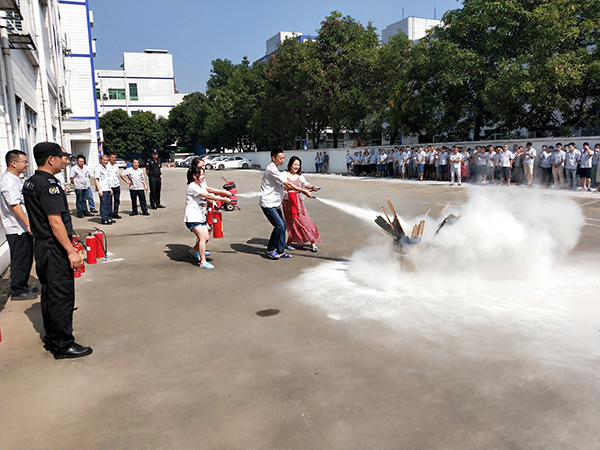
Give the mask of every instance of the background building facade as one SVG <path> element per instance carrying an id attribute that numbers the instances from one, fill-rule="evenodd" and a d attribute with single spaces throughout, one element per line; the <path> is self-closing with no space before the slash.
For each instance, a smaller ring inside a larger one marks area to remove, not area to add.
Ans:
<path id="1" fill-rule="evenodd" d="M 123 52 L 123 70 L 96 70 L 96 96 L 97 108 L 100 115 L 115 109 L 124 109 L 130 116 L 137 111 L 152 111 L 157 117 L 161 116 L 168 117 L 169 110 L 182 101 L 184 94 L 179 94 L 175 81 L 172 55 L 166 50 L 156 50 L 146 49 L 143 53 Z"/>

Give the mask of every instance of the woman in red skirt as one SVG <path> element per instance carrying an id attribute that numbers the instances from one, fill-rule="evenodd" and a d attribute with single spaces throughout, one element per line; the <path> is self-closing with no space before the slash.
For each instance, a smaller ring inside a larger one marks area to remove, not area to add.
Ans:
<path id="1" fill-rule="evenodd" d="M 322 242 L 317 228 L 307 212 L 302 198 L 302 194 L 292 191 L 292 195 L 297 197 L 291 199 L 286 190 L 282 205 L 288 236 L 286 246 L 287 251 L 296 249 L 290 245 L 293 243 L 303 245 L 309 241 L 311 244 L 311 251 L 317 252 L 318 248 L 315 242 Z M 302 162 L 298 157 L 294 156 L 288 162 L 286 173 L 287 177 L 287 181 L 304 189 L 312 191 L 316 191 L 320 188 L 310 185 L 302 174 Z"/>

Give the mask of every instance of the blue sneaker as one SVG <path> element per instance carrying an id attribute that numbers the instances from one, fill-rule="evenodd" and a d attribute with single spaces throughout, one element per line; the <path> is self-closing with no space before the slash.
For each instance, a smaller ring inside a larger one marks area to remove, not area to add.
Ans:
<path id="1" fill-rule="evenodd" d="M 192 249 L 189 249 L 189 253 L 198 261 L 200 261 L 201 260 L 199 252 L 197 253 L 193 252 Z"/>
<path id="2" fill-rule="evenodd" d="M 204 269 L 214 269 L 214 265 L 208 262 L 204 263 L 206 264 L 200 265 L 199 264 L 199 268 Z"/>

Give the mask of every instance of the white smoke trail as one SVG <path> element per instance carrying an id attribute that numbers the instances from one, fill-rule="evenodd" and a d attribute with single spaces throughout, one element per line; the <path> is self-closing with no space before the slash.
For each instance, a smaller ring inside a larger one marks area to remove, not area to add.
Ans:
<path id="1" fill-rule="evenodd" d="M 239 197 L 246 198 L 255 198 L 260 196 L 261 195 L 260 192 L 256 192 L 240 193 L 238 192 L 237 196 Z"/>
<path id="2" fill-rule="evenodd" d="M 580 207 L 568 198 L 542 196 L 522 190 L 508 192 L 470 189 L 468 203 L 451 211 L 462 216 L 455 224 L 446 226 L 435 236 L 439 221 L 427 217 L 422 244 L 414 247 L 407 258 L 414 263 L 415 271 L 401 270 L 400 256 L 393 252 L 391 239 L 375 233 L 369 238 L 366 246 L 355 251 L 347 263 L 329 262 L 310 269 L 297 278 L 292 285 L 303 301 L 323 308 L 326 316 L 345 321 L 365 320 L 381 322 L 393 330 L 416 333 L 443 346 L 449 337 L 460 340 L 461 350 L 474 355 L 486 356 L 508 343 L 518 350 L 545 362 L 558 365 L 573 364 L 572 358 L 589 369 L 600 357 L 600 343 L 590 335 L 589 315 L 590 297 L 599 294 L 600 274 L 590 268 L 598 265 L 597 257 L 592 263 L 569 263 L 568 254 L 578 242 L 584 219 Z M 326 203 L 371 223 L 378 212 L 368 209 L 322 199 Z M 419 222 L 417 217 L 409 225 Z"/>

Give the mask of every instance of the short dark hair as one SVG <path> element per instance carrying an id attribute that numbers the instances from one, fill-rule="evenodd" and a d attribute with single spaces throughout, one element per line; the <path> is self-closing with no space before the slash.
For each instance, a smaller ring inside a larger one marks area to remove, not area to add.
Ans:
<path id="1" fill-rule="evenodd" d="M 6 153 L 5 157 L 6 165 L 8 166 L 14 161 L 15 161 L 19 160 L 21 155 L 25 155 L 26 157 L 26 153 L 20 150 L 14 149 Z"/>
<path id="2" fill-rule="evenodd" d="M 302 173 L 302 162 L 300 158 L 296 156 L 292 156 L 288 162 L 287 169 L 288 173 L 291 169 L 291 168 L 295 161 L 297 161 L 300 163 L 300 167 L 298 171 L 296 173 L 299 175 L 303 174 Z"/>
<path id="3" fill-rule="evenodd" d="M 134 158 L 133 157 L 132 162 L 134 161 L 138 161 L 139 163 L 139 159 L 138 158 Z"/>
<path id="4" fill-rule="evenodd" d="M 589 146 L 589 143 L 588 142 L 584 142 L 583 145 L 585 145 Z"/>
<path id="5" fill-rule="evenodd" d="M 108 153 L 108 155 L 109 157 L 115 155 L 116 157 L 116 153 L 112 151 Z"/>
<path id="6" fill-rule="evenodd" d="M 526 146 L 532 146 L 532 142 L 528 142 L 527 141 Z"/>
<path id="7" fill-rule="evenodd" d="M 77 160 L 79 159 L 83 159 L 85 164 L 86 160 L 86 159 L 84 155 L 82 154 L 80 154 L 76 156 Z"/>
<path id="8" fill-rule="evenodd" d="M 284 153 L 284 151 L 280 149 L 273 149 L 275 150 L 271 150 L 270 154 L 271 158 L 276 157 L 281 153 Z"/>

